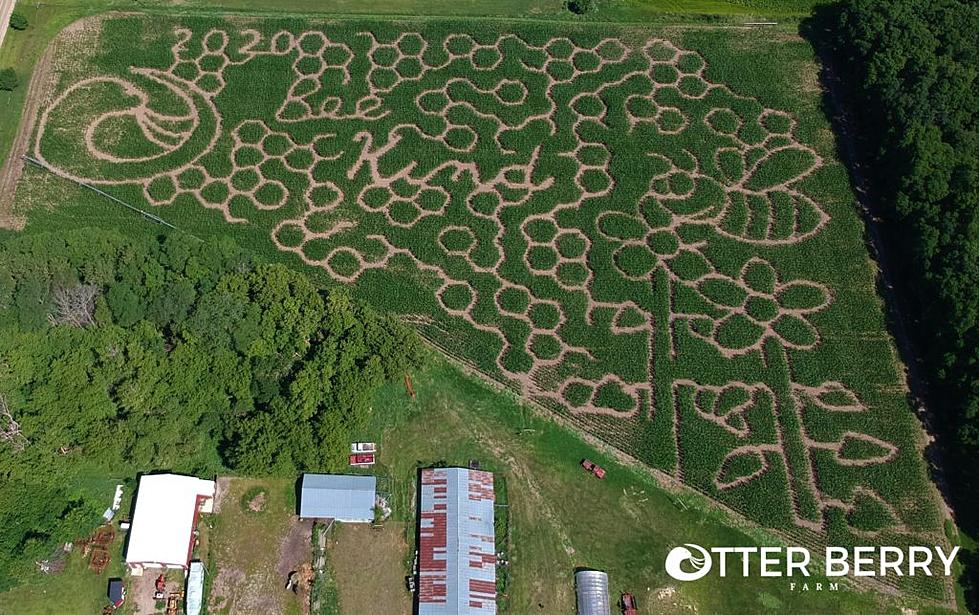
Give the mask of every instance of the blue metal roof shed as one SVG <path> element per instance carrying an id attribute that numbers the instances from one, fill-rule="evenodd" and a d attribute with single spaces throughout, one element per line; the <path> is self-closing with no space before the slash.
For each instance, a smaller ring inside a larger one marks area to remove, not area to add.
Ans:
<path id="1" fill-rule="evenodd" d="M 334 519 L 341 522 L 356 523 L 365 523 L 373 521 L 376 496 L 376 476 L 366 476 L 312 474 L 304 474 L 302 481 L 299 516 L 304 519 Z"/>

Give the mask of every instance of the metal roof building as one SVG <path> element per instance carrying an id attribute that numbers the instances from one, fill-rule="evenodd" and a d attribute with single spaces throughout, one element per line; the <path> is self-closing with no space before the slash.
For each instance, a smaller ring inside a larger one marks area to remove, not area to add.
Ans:
<path id="1" fill-rule="evenodd" d="M 419 554 L 418 615 L 451 615 L 496 613 L 496 568 L 494 514 L 495 503 L 493 473 L 462 468 L 430 468 L 422 470 L 419 524 Z"/>
<path id="2" fill-rule="evenodd" d="M 351 523 L 367 523 L 374 520 L 374 510 L 376 499 L 376 476 L 309 474 L 304 474 L 301 488 L 299 517 L 305 519 L 333 519 L 337 521 Z"/>
<path id="3" fill-rule="evenodd" d="M 610 615 L 608 577 L 605 572 L 594 570 L 581 570 L 575 573 L 575 581 L 577 601 L 577 611 L 579 615 Z"/>
<path id="4" fill-rule="evenodd" d="M 212 512 L 216 486 L 215 481 L 174 474 L 142 475 L 139 480 L 125 560 L 131 571 L 140 575 L 143 568 L 178 568 L 187 569 L 195 541 L 194 533 L 199 513 Z"/>
<path id="5" fill-rule="evenodd" d="M 190 565 L 189 573 L 186 583 L 186 615 L 199 615 L 202 609 L 203 599 L 204 573 L 203 563 L 199 561 L 193 561 Z"/>

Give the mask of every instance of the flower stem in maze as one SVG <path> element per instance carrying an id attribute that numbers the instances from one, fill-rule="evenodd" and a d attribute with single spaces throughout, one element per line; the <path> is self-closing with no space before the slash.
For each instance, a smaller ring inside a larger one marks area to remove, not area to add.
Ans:
<path id="1" fill-rule="evenodd" d="M 816 529 L 822 522 L 822 514 L 811 463 L 810 452 L 804 441 L 803 425 L 791 385 L 791 371 L 785 349 L 774 339 L 770 338 L 765 343 L 764 350 L 768 363 L 771 387 L 776 397 L 775 404 L 779 443 L 782 449 L 787 474 L 791 500 L 794 512 L 803 525 Z"/>
<path id="2" fill-rule="evenodd" d="M 648 359 L 650 367 L 651 391 L 651 418 L 646 433 L 646 449 L 652 457 L 651 461 L 654 466 L 678 476 L 681 470 L 679 460 L 678 422 L 673 397 L 673 382 L 675 378 L 674 359 L 671 352 L 670 307 L 670 281 L 664 269 L 658 267 L 651 276 L 653 330 L 650 334 Z"/>

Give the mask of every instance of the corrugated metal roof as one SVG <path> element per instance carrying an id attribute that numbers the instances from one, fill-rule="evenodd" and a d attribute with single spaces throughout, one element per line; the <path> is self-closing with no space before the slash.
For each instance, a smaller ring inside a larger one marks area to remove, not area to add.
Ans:
<path id="1" fill-rule="evenodd" d="M 577 610 L 579 615 L 610 615 L 608 580 L 606 572 L 591 570 L 583 570 L 575 573 L 575 580 L 577 599 Z"/>
<path id="2" fill-rule="evenodd" d="M 496 613 L 496 572 L 493 475 L 489 472 L 459 468 L 434 468 L 421 470 L 418 611 L 419 615 L 451 615 Z"/>
<path id="3" fill-rule="evenodd" d="M 204 574 L 203 564 L 199 561 L 195 561 L 190 563 L 190 569 L 186 584 L 187 588 L 186 601 L 186 615 L 199 615 L 202 609 L 203 596 Z"/>
<path id="4" fill-rule="evenodd" d="M 343 522 L 368 522 L 373 520 L 376 495 L 376 477 L 369 476 L 312 474 L 303 474 L 300 502 L 300 517 L 309 519 L 328 518 Z"/>

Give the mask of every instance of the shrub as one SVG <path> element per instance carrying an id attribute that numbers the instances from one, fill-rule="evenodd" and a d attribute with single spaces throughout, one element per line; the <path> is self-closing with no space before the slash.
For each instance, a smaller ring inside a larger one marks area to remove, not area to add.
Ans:
<path id="1" fill-rule="evenodd" d="M 566 5 L 569 11 L 577 15 L 582 15 L 594 12 L 598 9 L 595 0 L 568 0 Z"/>
<path id="2" fill-rule="evenodd" d="M 19 83 L 18 77 L 14 69 L 7 67 L 9 68 L 0 69 L 0 90 L 12 91 L 18 87 Z"/>
<path id="3" fill-rule="evenodd" d="M 26 17 L 20 12 L 14 11 L 10 18 L 9 25 L 12 29 L 21 31 L 26 29 L 28 27 L 29 23 Z"/>

